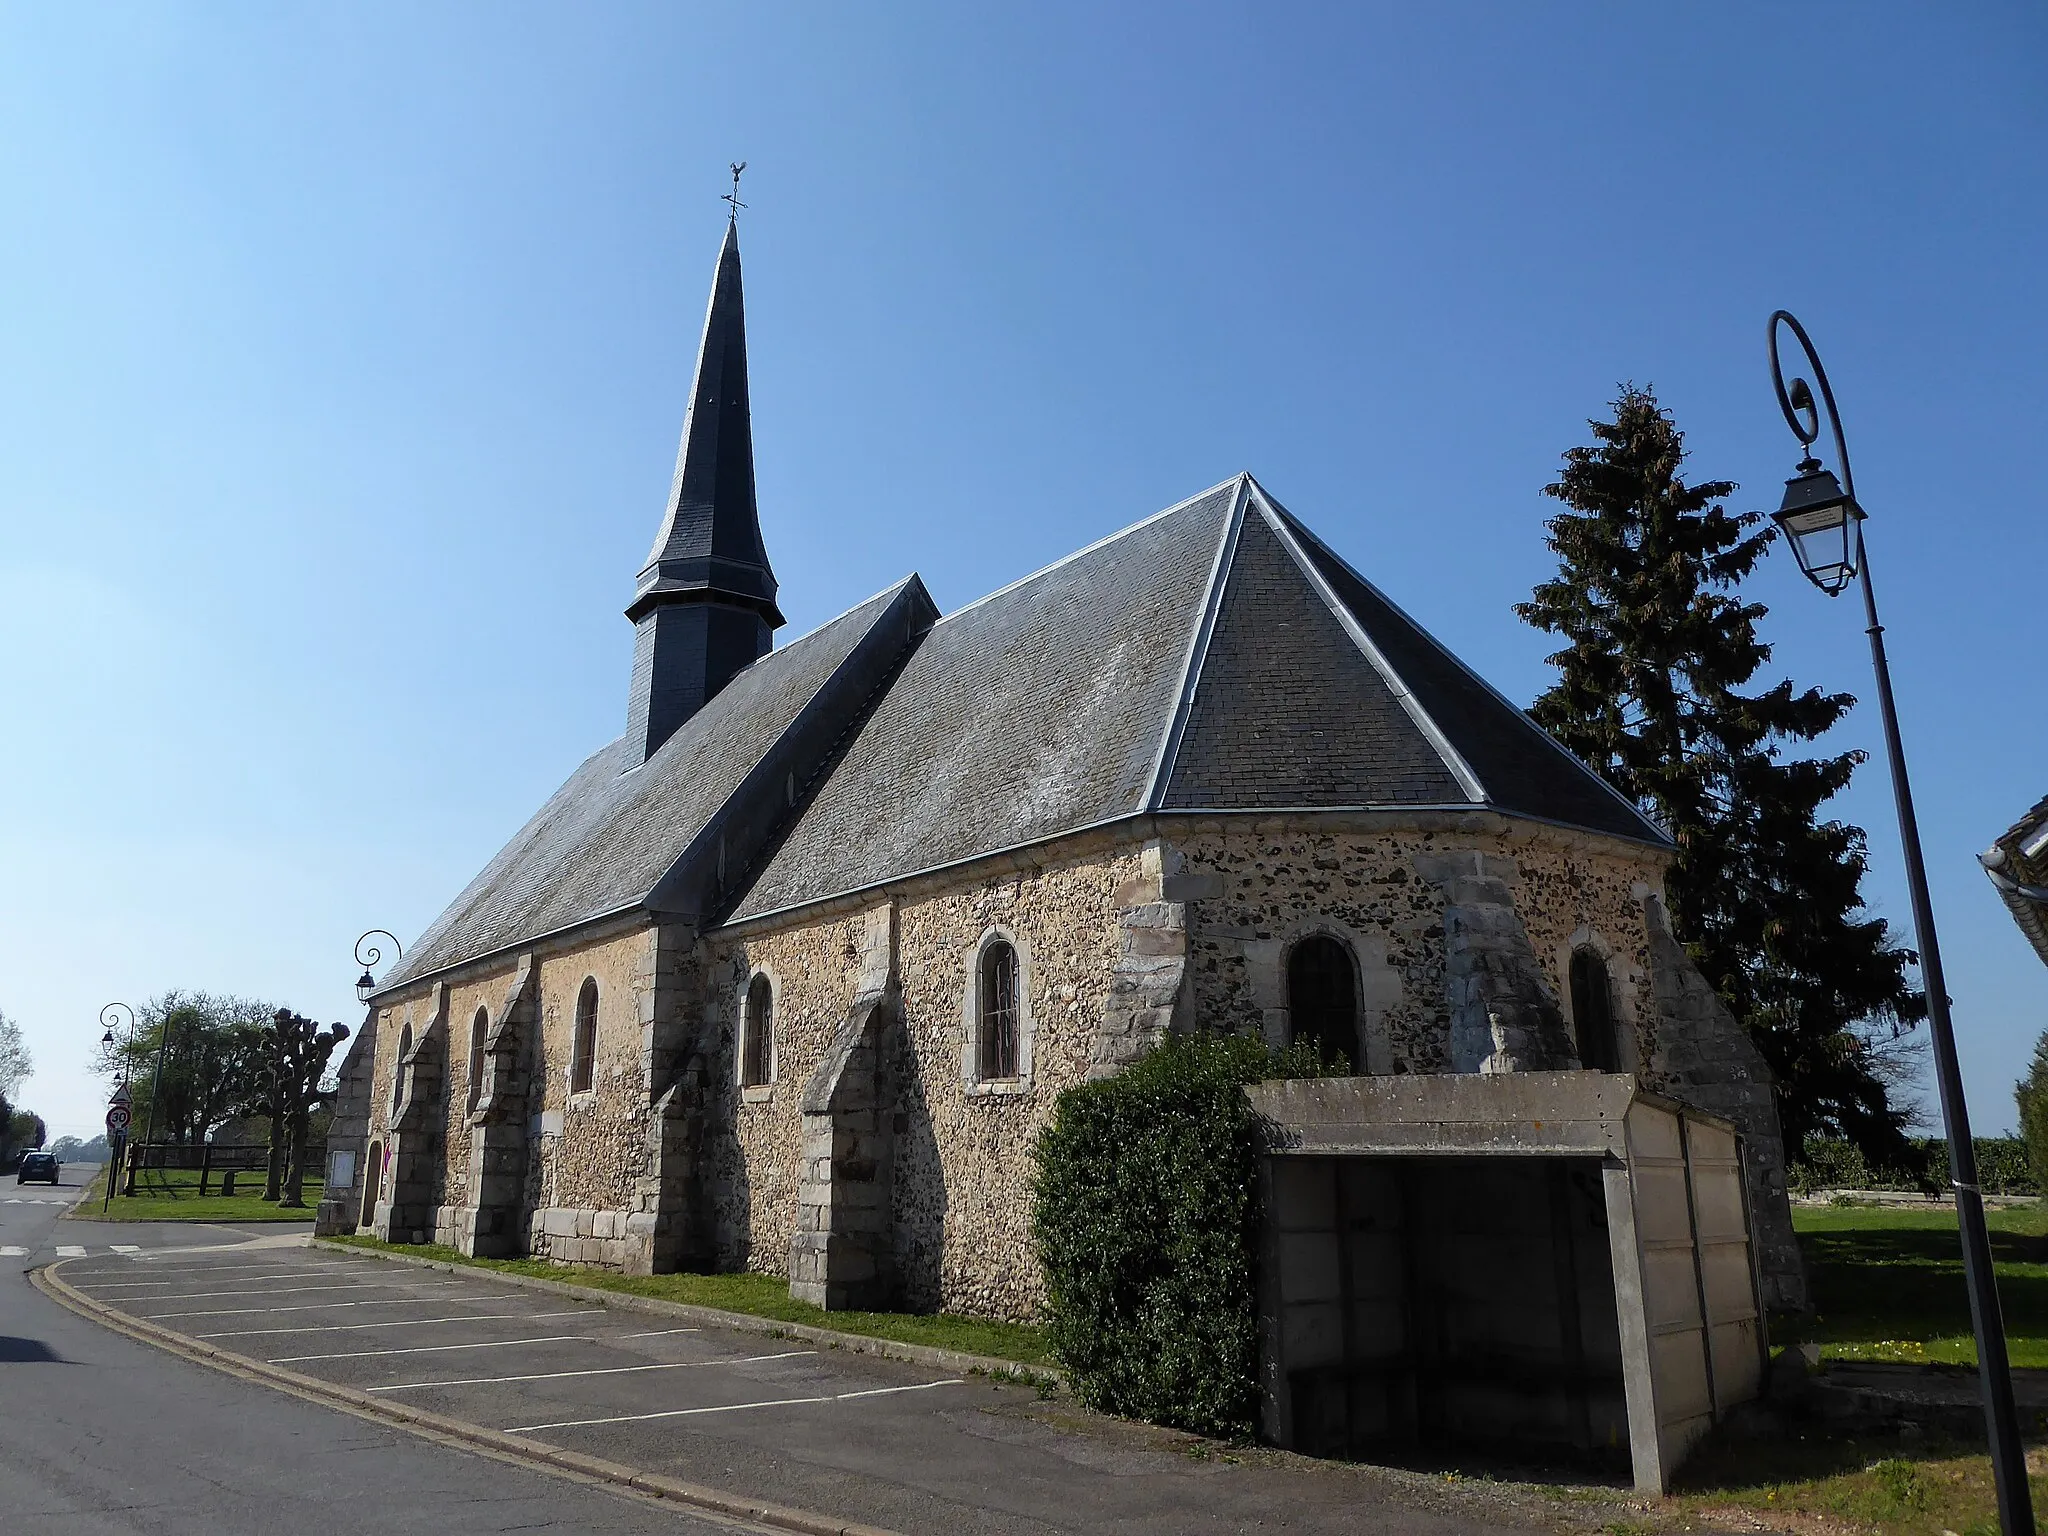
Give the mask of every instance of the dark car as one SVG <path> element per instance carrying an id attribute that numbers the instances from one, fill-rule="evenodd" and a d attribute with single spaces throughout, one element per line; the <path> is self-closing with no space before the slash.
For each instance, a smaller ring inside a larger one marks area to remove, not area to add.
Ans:
<path id="1" fill-rule="evenodd" d="M 18 1171 L 17 1184 L 24 1184 L 32 1180 L 44 1181 L 56 1186 L 60 1183 L 59 1160 L 49 1151 L 31 1150 L 23 1154 Z"/>

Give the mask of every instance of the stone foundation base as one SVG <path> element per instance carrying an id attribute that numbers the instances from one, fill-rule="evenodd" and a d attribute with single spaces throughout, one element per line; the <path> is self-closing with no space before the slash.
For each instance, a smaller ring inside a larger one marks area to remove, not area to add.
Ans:
<path id="1" fill-rule="evenodd" d="M 633 1245 L 629 1240 L 628 1213 L 621 1211 L 558 1208 L 535 1210 L 527 1214 L 527 1251 L 534 1257 L 560 1263 L 570 1263 L 621 1271 L 628 1270 Z"/>

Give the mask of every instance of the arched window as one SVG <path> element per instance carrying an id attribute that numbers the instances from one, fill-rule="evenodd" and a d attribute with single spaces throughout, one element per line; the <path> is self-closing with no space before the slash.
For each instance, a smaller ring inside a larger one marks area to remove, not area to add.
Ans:
<path id="1" fill-rule="evenodd" d="M 743 1087 L 766 1087 L 771 1081 L 774 1057 L 774 1013 L 772 984 L 766 974 L 757 974 L 750 983 L 745 1000 L 741 1050 L 741 1083 Z"/>
<path id="2" fill-rule="evenodd" d="M 1583 1068 L 1608 1073 L 1620 1071 L 1617 1033 L 1609 974 L 1603 958 L 1589 946 L 1576 949 L 1570 959 L 1569 982 L 1577 1050 Z"/>
<path id="3" fill-rule="evenodd" d="M 570 1066 L 570 1089 L 573 1094 L 591 1091 L 594 1079 L 594 1059 L 596 1046 L 598 989 L 594 978 L 586 978 L 578 994 Z"/>
<path id="4" fill-rule="evenodd" d="M 373 1225 L 376 1205 L 380 1194 L 383 1168 L 383 1147 L 381 1141 L 371 1141 L 362 1174 L 363 1188 L 359 1225 L 368 1226 Z"/>
<path id="5" fill-rule="evenodd" d="M 1312 935 L 1297 943 L 1289 955 L 1287 973 L 1290 1044 L 1311 1044 L 1325 1061 L 1354 1061 L 1358 1054 L 1356 978 L 1350 951 L 1341 941 L 1327 935 Z"/>
<path id="6" fill-rule="evenodd" d="M 487 1010 L 480 1007 L 473 1017 L 470 1033 L 467 1069 L 468 1074 L 467 1107 L 471 1112 L 475 1110 L 482 1096 L 485 1067 L 485 1049 L 488 1026 Z"/>
<path id="7" fill-rule="evenodd" d="M 391 1094 L 391 1109 L 394 1114 L 399 1108 L 403 1095 L 405 1061 L 411 1052 L 413 1041 L 412 1025 L 408 1022 L 403 1026 L 393 1067 L 393 1080 Z"/>
<path id="8" fill-rule="evenodd" d="M 998 939 L 987 944 L 980 957 L 977 993 L 977 1077 L 983 1081 L 1007 1081 L 1019 1078 L 1019 971 L 1016 951 L 1009 942 Z"/>

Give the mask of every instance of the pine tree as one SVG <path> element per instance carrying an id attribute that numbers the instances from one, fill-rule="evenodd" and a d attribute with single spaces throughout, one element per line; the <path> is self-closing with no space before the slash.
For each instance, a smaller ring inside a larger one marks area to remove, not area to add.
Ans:
<path id="1" fill-rule="evenodd" d="M 1516 610 L 1521 618 L 1567 642 L 1549 659 L 1560 675 L 1530 711 L 1543 726 L 1672 832 L 1678 851 L 1667 885 L 1675 926 L 1697 963 L 1750 1033 L 1776 1075 L 1785 1142 L 1795 1148 L 1813 1133 L 1847 1136 L 1875 1166 L 1911 1161 L 1903 1133 L 1912 1113 L 1892 1103 L 1889 1091 L 1903 1076 L 1898 1048 L 1926 1006 L 1905 975 L 1913 958 L 1861 901 L 1868 856 L 1862 830 L 1821 813 L 1850 780 L 1864 753 L 1805 758 L 1784 749 L 1821 736 L 1854 705 L 1854 696 L 1779 683 L 1746 692 L 1772 653 L 1756 629 L 1767 610 L 1735 595 L 1776 535 L 1755 513 L 1731 514 L 1721 504 L 1733 482 L 1683 480 L 1684 438 L 1651 391 L 1624 385 L 1611 421 L 1590 421 L 1595 443 L 1569 450 L 1559 479 L 1544 490 L 1567 507 L 1545 524 L 1561 569 Z"/>

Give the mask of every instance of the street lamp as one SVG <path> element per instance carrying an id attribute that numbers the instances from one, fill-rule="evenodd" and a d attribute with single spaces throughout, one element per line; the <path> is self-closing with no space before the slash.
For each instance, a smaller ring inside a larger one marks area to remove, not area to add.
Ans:
<path id="1" fill-rule="evenodd" d="M 356 961 L 365 968 L 356 983 L 356 993 L 360 1002 L 367 1003 L 377 985 L 371 969 L 381 961 L 381 948 L 372 944 L 365 950 L 365 943 L 375 936 L 388 940 L 395 952 L 395 958 L 402 958 L 402 948 L 395 936 L 384 930 L 370 930 L 359 937 L 354 950 Z"/>
<path id="2" fill-rule="evenodd" d="M 99 1017 L 105 1029 L 102 1040 L 103 1047 L 115 1045 L 115 1027 L 125 1022 L 127 1044 L 132 1052 L 136 1022 L 134 1012 L 130 1006 L 122 1002 L 115 1002 L 107 1005 L 102 1009 Z M 126 1083 L 128 1076 L 128 1061 L 125 1053 L 122 1060 L 122 1081 Z"/>
<path id="3" fill-rule="evenodd" d="M 1932 1051 L 1947 1140 L 2001 1525 L 2005 1536 L 2032 1536 L 2035 1530 L 1988 1235 L 1924 863 L 1863 532 L 1865 514 L 1858 503 L 1838 411 L 1828 379 L 1804 327 L 1788 311 L 1773 312 L 1767 331 L 1772 378 L 1782 413 L 1805 450 L 1819 435 L 1819 414 L 1811 388 L 1803 377 L 1786 384 L 1779 356 L 1780 326 L 1791 330 L 1821 392 L 1841 471 L 1840 482 L 1806 452 L 1773 520 L 1783 529 L 1804 574 L 1832 598 L 1860 574 L 1866 620 L 1908 881 L 1920 967 L 1927 997 Z"/>

